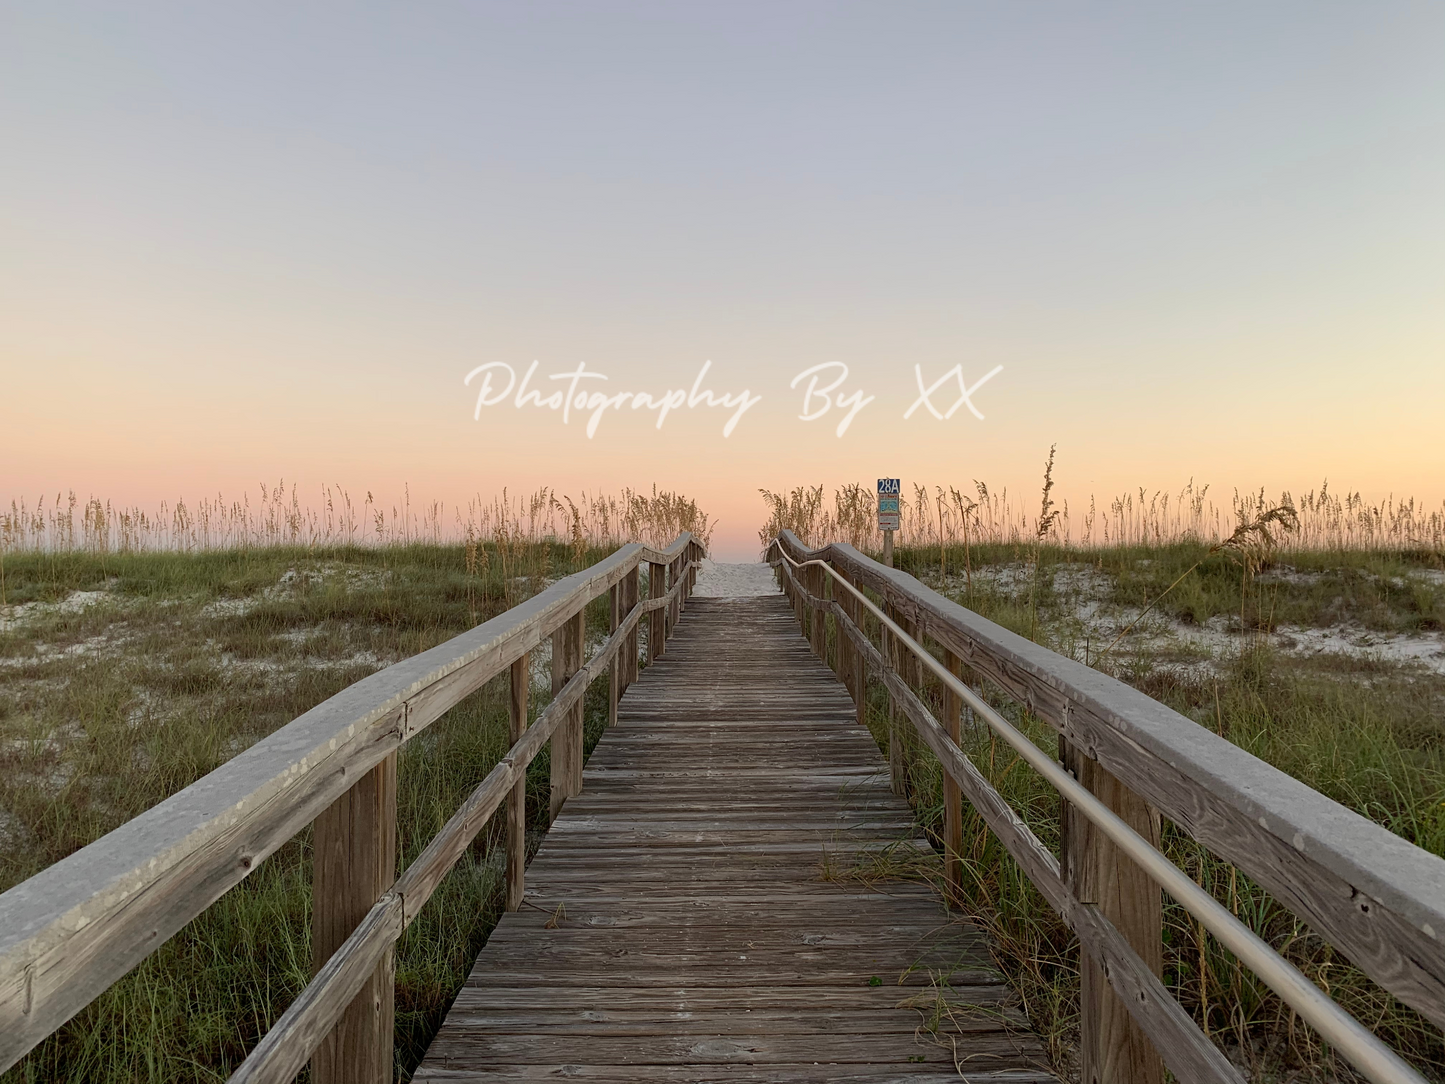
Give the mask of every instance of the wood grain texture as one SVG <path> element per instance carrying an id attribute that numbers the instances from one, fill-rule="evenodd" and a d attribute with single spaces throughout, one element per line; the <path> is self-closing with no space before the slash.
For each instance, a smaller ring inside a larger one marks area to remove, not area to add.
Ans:
<path id="1" fill-rule="evenodd" d="M 100 839 L 0 895 L 0 1072 L 8 1067 L 243 878 L 388 755 L 460 700 L 543 642 L 557 623 L 636 570 L 639 561 L 671 559 L 693 543 L 685 533 L 663 552 L 633 543 L 474 629 L 357 682 L 249 748 L 213 772 Z"/>
<path id="2" fill-rule="evenodd" d="M 337 949 L 349 938 L 395 879 L 396 851 L 397 756 L 392 752 L 317 818 L 314 825 L 312 931 L 313 975 L 318 974 Z M 387 949 L 370 968 L 360 986 L 328 1032 L 322 1036 L 311 1055 L 311 1078 L 319 1084 L 382 1084 L 391 1080 L 394 1023 L 393 954 Z"/>
<path id="3" fill-rule="evenodd" d="M 507 807 L 506 910 L 514 911 L 521 905 L 525 882 L 526 817 L 525 799 L 526 795 L 525 768 L 516 779 Z M 513 748 L 520 741 L 528 724 L 528 701 L 530 682 L 530 655 L 525 655 L 512 664 L 510 672 L 509 717 L 509 741 Z"/>
<path id="4" fill-rule="evenodd" d="M 403 900 L 394 893 L 387 893 L 377 902 L 336 953 L 332 955 L 275 1026 L 271 1028 L 229 1080 L 229 1084 L 288 1084 L 305 1065 L 310 1052 L 323 1044 L 357 997 L 357 991 L 368 985 L 378 958 L 390 955 L 391 947 L 403 929 Z M 390 1080 L 391 1050 L 388 1044 L 386 1078 Z"/>
<path id="5" fill-rule="evenodd" d="M 513 732 L 520 732 L 506 756 L 489 772 L 416 859 L 372 908 L 248 1057 L 236 1074 L 240 1080 L 289 1080 L 309 1054 L 312 1045 L 336 1023 L 347 1000 L 355 997 L 366 977 L 384 958 L 389 959 L 393 942 L 417 916 L 444 877 L 499 807 L 506 803 L 511 808 L 528 765 L 568 717 L 597 673 L 609 667 L 641 614 L 635 609 L 586 666 L 575 672 L 529 728 L 525 726 L 528 671 L 526 658 L 514 663 L 510 713 Z M 509 841 L 508 863 L 515 861 Z"/>
<path id="6" fill-rule="evenodd" d="M 1445 1028 L 1445 861 L 1331 800 L 1128 685 L 1016 635 L 842 543 L 811 551 L 786 531 L 777 544 L 795 560 L 828 559 L 853 582 L 873 590 L 919 621 L 922 629 L 1067 737 L 1070 741 L 1211 851 L 1240 867 L 1378 983 Z"/>
<path id="7" fill-rule="evenodd" d="M 648 563 L 648 591 L 650 600 L 659 603 L 659 608 L 651 609 L 649 618 L 647 642 L 647 659 L 649 666 L 661 658 L 665 652 L 665 618 L 660 608 L 660 600 L 666 598 L 665 565 L 658 563 Z"/>
<path id="8" fill-rule="evenodd" d="M 834 614 L 843 632 L 876 669 L 899 706 L 981 817 L 1051 906 L 1073 928 L 1093 959 L 1101 962 L 1103 976 L 1139 1028 L 1179 1080 L 1203 1084 L 1242 1084 L 1237 1072 L 1181 1008 L 1157 976 L 1157 967 L 1146 963 L 1096 905 L 1077 903 L 1065 884 L 1057 860 L 958 747 L 916 694 L 895 674 L 883 668 L 883 655 L 837 607 Z"/>
<path id="9" fill-rule="evenodd" d="M 568 801 L 527 872 L 526 904 L 498 924 L 415 1078 L 419 1081 L 583 1079 L 613 1081 L 956 1081 L 953 1042 L 971 1080 L 1051 1081 L 1039 1043 L 1019 1016 L 977 930 L 948 920 L 932 891 L 906 881 L 867 886 L 848 872 L 884 849 L 928 848 L 916 835 L 910 811 L 888 791 L 883 761 L 842 686 L 801 636 L 788 602 L 776 596 L 750 599 L 690 598 L 667 653 L 644 671 L 620 702 L 618 724 L 606 731 L 586 767 L 583 792 Z M 939 1043 L 918 1029 L 924 1014 L 940 1003 L 954 1019 Z"/>
<path id="10" fill-rule="evenodd" d="M 551 781 L 550 804 L 551 817 L 555 820 L 566 799 L 580 791 L 582 770 L 582 705 L 580 700 L 568 712 L 553 735 L 550 761 Z M 584 615 L 580 612 L 557 629 L 552 638 L 552 690 L 554 699 L 582 665 L 584 630 Z"/>
<path id="11" fill-rule="evenodd" d="M 820 660 L 827 661 L 827 641 L 824 608 L 820 607 L 812 611 L 810 635 L 810 640 L 815 654 Z M 815 567 L 811 569 L 810 590 L 813 595 L 821 600 L 826 598 L 826 574 L 821 568 Z"/>
<path id="12" fill-rule="evenodd" d="M 638 671 L 638 635 L 635 628 L 627 635 L 626 644 L 620 649 L 619 656 L 622 664 L 621 671 L 621 686 L 619 690 L 619 698 L 636 679 Z M 622 593 L 620 613 L 629 615 L 639 601 L 639 587 L 640 577 L 638 568 L 634 567 L 621 583 Z"/>
<path id="13" fill-rule="evenodd" d="M 619 674 L 620 662 L 615 652 L 608 668 L 608 726 L 615 725 L 618 701 L 621 694 L 620 673 Z M 619 624 L 620 584 L 610 588 L 608 599 L 608 625 L 609 635 L 616 632 Z"/>
<path id="14" fill-rule="evenodd" d="M 943 800 L 945 881 L 953 891 L 961 893 L 963 884 L 963 864 L 962 793 L 951 773 L 945 772 L 943 780 Z M 942 724 L 950 742 L 955 745 L 961 745 L 962 699 L 956 694 L 945 687 Z M 955 677 L 961 676 L 962 667 L 961 660 L 945 648 L 944 663 Z"/>
<path id="15" fill-rule="evenodd" d="M 1162 975 L 1162 901 L 1160 888 L 1089 821 L 1075 813 L 1067 801 L 1061 801 L 1062 874 L 1076 903 L 1091 904 L 1118 931 L 1151 974 Z M 1082 946 L 1080 1005 L 1080 1084 L 1163 1084 L 1165 1063 L 1105 976 L 1104 961 Z M 1064 741 L 1064 764 L 1079 782 L 1157 849 L 1160 844 L 1160 821 L 1157 813 L 1112 775 Z"/>

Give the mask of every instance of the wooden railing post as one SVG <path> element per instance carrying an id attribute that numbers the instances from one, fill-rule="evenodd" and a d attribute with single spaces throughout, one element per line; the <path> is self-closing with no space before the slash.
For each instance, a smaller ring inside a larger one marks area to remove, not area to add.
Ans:
<path id="1" fill-rule="evenodd" d="M 890 784 L 893 793 L 907 798 L 908 793 L 908 774 L 904 733 L 908 723 L 894 697 L 890 692 L 888 716 Z M 884 649 L 883 658 L 892 672 L 903 676 L 902 655 L 907 652 L 886 625 L 880 631 Z M 898 616 L 892 604 L 885 601 L 883 608 L 888 617 L 897 622 Z"/>
<path id="2" fill-rule="evenodd" d="M 551 819 L 555 819 L 567 797 L 580 793 L 583 755 L 582 724 L 583 701 L 579 700 L 568 712 L 566 720 L 560 724 L 550 740 L 551 783 L 550 806 Z M 579 611 L 575 616 L 565 621 L 552 635 L 552 689 L 554 697 L 581 667 L 583 647 L 584 611 Z"/>
<path id="3" fill-rule="evenodd" d="M 507 806 L 506 909 L 511 912 L 520 908 L 524 894 L 526 807 L 525 767 L 514 786 Z M 528 707 L 530 672 L 530 653 L 523 655 L 511 664 L 510 675 L 509 736 L 513 747 L 521 739 L 528 724 Z"/>
<path id="4" fill-rule="evenodd" d="M 949 772 L 943 772 L 945 882 L 956 897 L 962 892 L 962 794 L 958 784 Z M 945 685 L 942 723 L 949 737 L 955 745 L 961 745 L 961 722 L 962 698 Z M 956 677 L 962 677 L 962 660 L 950 650 L 944 648 L 944 661 L 948 671 Z"/>
<path id="5" fill-rule="evenodd" d="M 623 691 L 637 680 L 639 669 L 639 652 L 640 622 L 634 624 L 633 630 L 629 635 L 625 649 L 623 681 Z M 640 562 L 629 571 L 623 582 L 624 587 L 625 611 L 630 614 L 640 600 Z"/>
<path id="6" fill-rule="evenodd" d="M 647 653 L 649 665 L 655 662 L 664 654 L 666 633 L 665 618 L 662 607 L 649 612 L 649 621 Z M 657 599 L 665 597 L 666 592 L 665 577 L 665 564 L 649 563 L 649 590 L 650 598 Z"/>
<path id="7" fill-rule="evenodd" d="M 690 568 L 691 556 L 691 544 L 689 543 L 681 552 L 678 559 L 678 574 L 680 579 L 687 582 L 679 592 L 677 604 L 679 617 L 685 611 L 690 589 L 692 572 Z"/>
<path id="8" fill-rule="evenodd" d="M 841 592 L 837 587 L 832 577 L 824 574 L 824 597 L 830 604 L 829 609 L 825 613 L 825 642 L 827 642 L 827 633 L 830 628 L 833 634 L 828 650 L 827 661 L 840 681 L 842 680 L 843 662 L 843 635 L 836 619 L 832 612 L 831 603 L 837 599 Z"/>
<path id="9" fill-rule="evenodd" d="M 683 598 L 681 589 L 673 596 L 670 606 L 672 619 L 668 634 L 675 628 L 681 614 Z M 684 557 L 680 554 L 672 564 L 669 579 L 669 588 L 676 586 L 681 581 Z"/>
<path id="10" fill-rule="evenodd" d="M 621 694 L 619 675 L 620 661 L 615 654 L 609 664 L 608 715 L 608 728 L 616 724 L 618 700 Z M 608 627 L 609 635 L 616 631 L 619 621 L 619 604 L 620 584 L 614 584 L 609 591 L 609 622 Z"/>
<path id="11" fill-rule="evenodd" d="M 1071 892 L 1080 903 L 1093 904 L 1117 928 L 1156 976 L 1162 975 L 1162 901 L 1159 887 L 1086 819 L 1072 813 L 1068 803 L 1061 799 L 1063 874 Z M 1081 949 L 1081 1013 L 1080 1084 L 1163 1084 L 1163 1060 L 1108 983 L 1101 964 Z M 1160 842 L 1160 819 L 1158 813 L 1075 745 L 1060 739 L 1064 764 L 1077 780 L 1156 848 Z"/>
<path id="12" fill-rule="evenodd" d="M 394 750 L 314 820 L 313 866 L 312 967 L 314 975 L 366 915 L 374 903 L 395 882 L 396 840 L 397 755 Z M 394 955 L 389 950 L 330 1032 L 315 1049 L 311 1058 L 312 1080 L 319 1084 L 383 1084 L 392 1080 L 394 1033 Z"/>
<path id="13" fill-rule="evenodd" d="M 854 700 L 857 723 L 861 726 L 865 725 L 865 701 L 867 689 L 866 670 L 862 654 L 854 648 L 850 640 L 845 635 L 839 635 L 840 650 L 843 654 L 844 664 L 843 670 L 844 682 Z M 841 609 L 861 632 L 864 628 L 862 607 L 850 592 L 843 591 L 839 599 Z"/>
<path id="14" fill-rule="evenodd" d="M 825 614 L 821 609 L 811 608 L 811 630 L 810 641 L 815 655 L 821 660 L 826 661 L 826 637 L 824 620 Z M 816 601 L 824 595 L 824 582 L 826 574 L 820 566 L 812 565 L 809 569 L 809 591 Z"/>
<path id="15" fill-rule="evenodd" d="M 912 798 L 915 788 L 916 767 L 919 755 L 919 740 L 912 724 L 900 712 L 899 725 L 899 734 L 904 766 L 904 794 Z M 921 691 L 923 670 L 921 660 L 899 640 L 896 671 L 902 680 L 915 692 Z M 905 633 L 916 642 L 921 642 L 917 622 L 910 619 L 895 609 L 894 618 Z"/>

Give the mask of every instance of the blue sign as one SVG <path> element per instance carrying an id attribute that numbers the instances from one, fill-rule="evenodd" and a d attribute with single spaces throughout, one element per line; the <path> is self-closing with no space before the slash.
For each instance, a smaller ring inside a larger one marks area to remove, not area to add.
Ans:
<path id="1" fill-rule="evenodd" d="M 901 492 L 900 479 L 894 478 L 881 478 L 877 480 L 877 491 L 879 496 L 898 496 Z"/>
<path id="2" fill-rule="evenodd" d="M 878 510 L 879 514 L 890 513 L 896 514 L 900 512 L 899 501 L 898 497 L 880 497 L 878 499 Z"/>

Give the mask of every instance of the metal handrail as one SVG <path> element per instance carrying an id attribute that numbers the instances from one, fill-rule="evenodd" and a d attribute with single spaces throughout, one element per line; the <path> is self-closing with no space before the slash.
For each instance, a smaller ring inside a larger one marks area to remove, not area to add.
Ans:
<path id="1" fill-rule="evenodd" d="M 1210 895 L 1078 782 L 1070 773 L 1020 732 L 824 560 L 795 561 L 775 542 L 779 557 L 795 568 L 818 566 L 860 602 L 952 692 L 958 696 L 1083 815 L 1098 828 L 1288 1004 L 1327 1042 L 1375 1084 L 1426 1084 L 1424 1078 Z"/>

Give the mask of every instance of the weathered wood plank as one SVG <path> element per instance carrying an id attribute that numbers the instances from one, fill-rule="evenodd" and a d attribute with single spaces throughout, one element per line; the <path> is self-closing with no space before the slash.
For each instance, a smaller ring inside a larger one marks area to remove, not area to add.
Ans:
<path id="1" fill-rule="evenodd" d="M 648 563 L 648 588 L 650 601 L 659 604 L 649 609 L 650 613 L 647 642 L 647 660 L 650 667 L 663 656 L 666 650 L 665 637 L 665 617 L 661 610 L 662 600 L 666 598 L 665 565 L 661 563 Z"/>
<path id="2" fill-rule="evenodd" d="M 582 706 L 580 700 L 569 711 L 553 736 L 550 761 L 551 771 L 551 789 L 550 800 L 551 818 L 555 819 L 565 800 L 580 791 L 582 770 Z M 554 698 L 581 667 L 584 641 L 583 613 L 579 614 L 563 623 L 552 636 L 552 691 Z"/>
<path id="3" fill-rule="evenodd" d="M 509 911 L 515 911 L 522 903 L 525 884 L 526 820 L 526 782 L 525 769 L 518 773 L 508 804 L 506 873 L 507 883 L 505 907 Z M 520 741 L 528 724 L 528 702 L 530 682 L 530 655 L 525 655 L 511 665 L 509 707 L 509 739 L 513 748 Z"/>
<path id="4" fill-rule="evenodd" d="M 541 643 L 556 623 L 636 570 L 639 560 L 670 560 L 693 543 L 685 534 L 664 552 L 632 544 L 480 626 L 352 685 L 248 749 L 212 773 L 90 845 L 0 895 L 0 1072 L 5 1069 L 234 885 L 400 745 L 456 703 Z"/>
<path id="5" fill-rule="evenodd" d="M 508 753 L 479 784 L 385 896 L 376 902 L 341 947 L 331 954 L 317 975 L 235 1074 L 242 1080 L 287 1080 L 311 1048 L 302 1046 L 335 1025 L 345 998 L 358 999 L 359 976 L 391 959 L 391 944 L 416 917 L 440 882 L 504 800 L 512 807 L 528 765 L 552 736 L 567 724 L 594 676 L 611 665 L 633 626 L 624 621 L 600 648 L 596 656 L 569 678 L 530 728 L 525 728 L 528 669 L 526 657 L 513 664 L 510 728 L 517 737 Z M 509 885 L 508 898 L 523 885 L 520 877 Z M 508 863 L 512 864 L 514 847 L 509 840 Z M 392 911 L 399 913 L 400 922 L 391 922 Z M 390 1068 L 390 1045 L 388 1041 L 387 1073 Z M 365 1079 L 358 1071 L 348 1079 Z M 637 610 L 629 619 L 635 624 Z"/>
<path id="6" fill-rule="evenodd" d="M 1069 802 L 1061 800 L 1062 826 L 1062 875 L 1075 902 L 1094 905 L 1131 947 L 1145 969 L 1157 976 L 1162 974 L 1162 902 L 1160 888 L 1091 823 L 1074 812 Z M 1080 1006 L 1081 1019 L 1080 1084 L 1163 1084 L 1164 1061 L 1106 977 L 1104 961 L 1086 947 L 1082 948 Z M 1097 764 L 1064 742 L 1064 763 L 1077 780 L 1158 849 L 1160 840 L 1160 820 L 1145 802 Z"/>
<path id="7" fill-rule="evenodd" d="M 961 894 L 963 883 L 963 864 L 962 791 L 951 773 L 945 772 L 943 778 L 945 881 L 953 892 Z M 945 688 L 942 722 L 949 740 L 953 745 L 961 745 L 961 725 L 962 699 L 950 689 Z M 945 665 L 954 676 L 961 676 L 962 662 L 956 655 L 945 649 L 944 654 Z"/>
<path id="8" fill-rule="evenodd" d="M 889 792 L 878 747 L 856 721 L 856 706 L 792 619 L 787 602 L 777 596 L 753 600 L 691 599 L 667 648 L 630 687 L 586 768 L 582 793 L 568 801 L 527 872 L 526 906 L 502 918 L 415 1079 L 540 1079 L 550 1073 L 594 1079 L 761 1080 L 925 1079 L 953 1066 L 954 1041 L 968 1064 L 1015 1070 L 1015 1080 L 1045 1080 L 1040 1043 L 1007 1004 L 1007 991 L 977 930 L 949 920 L 926 885 L 886 878 L 873 892 L 852 873 L 858 862 L 937 861 L 915 830 L 909 808 Z M 924 1013 L 941 1002 L 959 1021 L 938 1044 L 918 1030 Z"/>
<path id="9" fill-rule="evenodd" d="M 314 824 L 312 932 L 313 975 L 319 973 L 335 951 L 345 942 L 395 880 L 396 844 L 397 761 L 395 752 L 384 759 L 319 816 Z M 392 952 L 383 952 L 348 1005 L 311 1054 L 312 1078 L 322 1084 L 377 1084 L 391 1079 L 394 1013 Z"/>
<path id="10" fill-rule="evenodd" d="M 1054 726 L 1071 742 L 1212 851 L 1240 867 L 1387 990 L 1445 1027 L 1445 861 L 1344 807 L 1128 685 L 1016 635 L 841 543 L 811 552 L 786 531 L 778 543 L 796 560 L 827 559 L 857 585 L 869 587 L 920 622 L 920 628 Z"/>
<path id="11" fill-rule="evenodd" d="M 1118 1004 L 1127 1010 L 1130 1021 L 1179 1079 L 1208 1084 L 1238 1084 L 1238 1073 L 1181 1008 L 1158 977 L 1158 966 L 1143 959 L 1093 902 L 1081 904 L 1071 895 L 1055 858 L 982 775 L 899 676 L 886 670 L 880 675 L 924 741 L 1048 903 L 1074 929 L 1080 941 L 1100 967 L 1100 977 L 1108 983 Z M 839 624 L 871 665 L 882 668 L 883 655 L 844 617 Z"/>
<path id="12" fill-rule="evenodd" d="M 360 923 L 337 952 L 333 953 L 281 1020 L 263 1037 L 246 1061 L 230 1078 L 231 1084 L 285 1084 L 293 1079 L 305 1064 L 311 1051 L 323 1042 L 372 975 L 377 957 L 388 953 L 403 928 L 402 898 L 388 892 Z M 390 1079 L 391 1049 L 387 1046 L 387 1079 Z"/>

